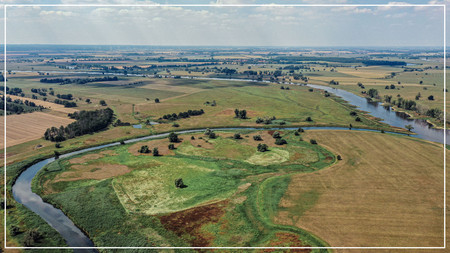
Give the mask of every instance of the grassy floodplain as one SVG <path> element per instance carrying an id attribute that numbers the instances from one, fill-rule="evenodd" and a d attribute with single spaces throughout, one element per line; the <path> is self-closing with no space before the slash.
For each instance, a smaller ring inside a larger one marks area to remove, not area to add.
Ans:
<path id="1" fill-rule="evenodd" d="M 242 132 L 243 139 L 236 140 L 232 138 L 234 133 L 218 132 L 218 138 L 210 139 L 201 133 L 193 135 L 196 140 L 191 140 L 191 135 L 183 135 L 175 150 L 164 149 L 170 142 L 166 139 L 149 141 L 125 145 L 58 161 L 47 166 L 33 181 L 33 188 L 49 202 L 59 207 L 83 229 L 88 233 L 96 245 L 121 246 L 125 245 L 142 246 L 219 246 L 278 245 L 282 246 L 297 245 L 327 245 L 324 241 L 305 231 L 293 226 L 286 226 L 272 223 L 277 212 L 278 204 L 289 184 L 291 175 L 311 172 L 325 168 L 335 161 L 335 156 L 324 148 L 303 141 L 291 131 L 281 132 L 283 137 L 289 143 L 280 146 L 274 144 L 275 140 L 267 130 L 263 132 Z M 142 145 L 158 146 L 161 150 L 161 156 L 136 153 L 137 148 Z M 269 144 L 269 151 L 263 153 L 256 151 L 256 145 L 261 142 Z M 176 189 L 173 181 L 180 177 L 188 187 L 183 189 Z M 264 141 L 253 141 L 253 135 L 260 134 Z"/>

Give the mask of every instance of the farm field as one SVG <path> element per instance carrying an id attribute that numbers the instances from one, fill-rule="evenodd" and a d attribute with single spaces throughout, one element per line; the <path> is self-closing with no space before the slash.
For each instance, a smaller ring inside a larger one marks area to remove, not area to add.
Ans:
<path id="1" fill-rule="evenodd" d="M 145 240 L 151 238 L 153 245 L 192 246 L 227 246 L 264 245 L 327 245 L 322 240 L 298 228 L 273 224 L 272 220 L 276 213 L 278 204 L 293 174 L 308 173 L 325 168 L 335 162 L 335 156 L 324 148 L 302 141 L 291 131 L 280 131 L 282 137 L 288 144 L 276 145 L 271 131 L 249 132 L 241 132 L 242 139 L 233 139 L 233 133 L 225 132 L 216 132 L 218 138 L 210 138 L 205 134 L 183 135 L 173 151 L 165 148 L 170 143 L 168 139 L 152 140 L 125 145 L 58 161 L 47 166 L 33 182 L 33 188 L 48 201 L 62 207 L 91 237 L 97 245 L 146 245 Z M 160 148 L 160 156 L 138 153 L 137 149 L 143 145 Z M 262 152 L 256 151 L 256 146 L 261 143 L 267 143 L 270 151 Z M 186 188 L 176 188 L 173 181 L 178 178 L 182 178 Z M 146 224 L 145 229 L 139 230 L 131 229 L 140 224 Z M 252 140 L 254 135 L 260 135 L 263 141 Z M 117 234 L 112 239 L 110 234 Z"/>
<path id="2" fill-rule="evenodd" d="M 46 129 L 55 126 L 67 125 L 75 120 L 65 117 L 61 117 L 53 115 L 48 113 L 42 112 L 32 112 L 34 113 L 29 113 L 17 115 L 8 115 L 6 119 L 6 131 L 7 135 L 6 140 L 6 146 L 9 147 L 41 138 Z M 3 131 L 5 125 L 3 119 L 0 123 L 0 127 Z M 0 145 L 0 148 L 4 148 L 4 144 L 3 141 Z"/>
<path id="3" fill-rule="evenodd" d="M 364 132 L 344 131 L 308 131 L 304 136 L 305 140 L 312 138 L 335 154 L 340 154 L 343 160 L 327 169 L 309 174 L 298 174 L 293 176 L 285 194 L 280 203 L 280 210 L 275 219 L 277 223 L 297 226 L 312 232 L 332 245 L 344 247 L 350 245 L 357 246 L 422 247 L 443 246 L 443 196 L 444 192 L 443 155 L 442 147 L 433 143 L 418 141 L 403 137 Z"/>

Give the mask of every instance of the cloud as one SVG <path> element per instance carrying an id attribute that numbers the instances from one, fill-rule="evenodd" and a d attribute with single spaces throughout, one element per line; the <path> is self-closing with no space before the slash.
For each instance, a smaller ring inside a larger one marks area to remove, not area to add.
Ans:
<path id="1" fill-rule="evenodd" d="M 69 17 L 72 16 L 76 16 L 76 14 L 70 11 L 53 11 L 55 10 L 47 11 L 44 10 L 40 12 L 41 17 L 42 16 L 55 16 L 53 15 Z"/>

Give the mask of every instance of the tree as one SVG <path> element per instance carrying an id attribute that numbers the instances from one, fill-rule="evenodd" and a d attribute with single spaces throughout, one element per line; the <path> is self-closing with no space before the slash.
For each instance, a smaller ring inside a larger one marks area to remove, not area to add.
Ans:
<path id="1" fill-rule="evenodd" d="M 409 131 L 411 132 L 412 128 L 413 129 L 415 128 L 411 125 L 405 125 L 405 128 Z"/>
<path id="2" fill-rule="evenodd" d="M 191 140 L 195 140 L 195 137 L 193 136 L 191 136 Z"/>
<path id="3" fill-rule="evenodd" d="M 258 144 L 257 149 L 257 151 L 261 152 L 265 152 L 268 151 L 268 146 L 265 144 L 260 144 L 262 143 Z"/>
<path id="4" fill-rule="evenodd" d="M 310 143 L 313 144 L 317 144 L 317 141 L 314 139 L 310 139 Z"/>
<path id="5" fill-rule="evenodd" d="M 153 156 L 159 156 L 159 152 L 157 147 L 156 146 L 153 150 Z"/>
<path id="6" fill-rule="evenodd" d="M 300 127 L 300 128 L 297 129 L 297 133 L 298 132 L 301 133 L 299 132 L 304 132 L 304 129 Z"/>
<path id="7" fill-rule="evenodd" d="M 145 145 L 141 146 L 141 148 L 137 151 L 140 153 L 150 153 L 149 147 L 146 145 Z"/>
<path id="8" fill-rule="evenodd" d="M 103 106 L 106 106 L 107 105 L 105 101 L 106 100 L 100 100 L 99 104 Z"/>
<path id="9" fill-rule="evenodd" d="M 356 117 L 355 120 L 355 121 L 360 122 L 361 120 L 361 118 L 360 117 Z"/>
<path id="10" fill-rule="evenodd" d="M 272 137 L 276 139 L 279 138 L 281 138 L 281 136 L 279 132 L 277 131 L 273 133 Z"/>
<path id="11" fill-rule="evenodd" d="M 337 155 L 337 160 L 342 160 L 342 157 L 339 155 Z"/>
<path id="12" fill-rule="evenodd" d="M 373 88 L 371 88 L 370 90 L 369 88 L 368 94 L 371 98 L 375 98 L 378 97 L 378 90 L 377 90 Z"/>
<path id="13" fill-rule="evenodd" d="M 306 121 L 311 122 L 313 121 L 311 117 L 307 117 L 306 120 Z"/>
<path id="14" fill-rule="evenodd" d="M 349 130 L 351 130 L 353 126 L 351 125 L 353 124 L 349 124 Z"/>
<path id="15" fill-rule="evenodd" d="M 160 103 L 160 102 L 159 98 L 155 98 L 154 102 L 155 100 L 155 103 Z"/>
<path id="16" fill-rule="evenodd" d="M 121 145 L 125 145 L 125 144 L 124 140 L 121 140 L 120 143 Z"/>
<path id="17" fill-rule="evenodd" d="M 237 118 L 239 118 L 239 109 L 235 109 L 234 111 L 236 119 Z"/>
<path id="18" fill-rule="evenodd" d="M 246 110 L 241 110 L 239 113 L 239 117 L 242 119 L 246 119 L 247 118 L 247 114 Z"/>
<path id="19" fill-rule="evenodd" d="M 256 135 L 252 137 L 254 138 L 253 139 L 256 141 L 262 141 L 262 137 L 260 135 Z"/>
<path id="20" fill-rule="evenodd" d="M 168 149 L 170 150 L 174 150 L 175 148 L 174 143 L 173 145 L 172 143 L 168 145 Z"/>
<path id="21" fill-rule="evenodd" d="M 353 111 L 351 111 L 350 114 L 352 116 L 356 116 L 357 114 L 357 112 Z"/>
<path id="22" fill-rule="evenodd" d="M 235 133 L 233 137 L 235 139 L 242 139 L 242 138 L 240 134 L 241 133 Z"/>
<path id="23" fill-rule="evenodd" d="M 209 135 L 207 136 L 211 139 L 215 139 L 217 137 L 215 133 L 211 131 Z"/>
<path id="24" fill-rule="evenodd" d="M 88 98 L 84 101 L 89 104 L 91 103 L 91 100 Z"/>
<path id="25" fill-rule="evenodd" d="M 428 100 L 432 101 L 433 99 L 434 101 L 434 97 L 435 96 L 432 95 L 428 96 Z"/>
<path id="26" fill-rule="evenodd" d="M 295 136 L 299 136 L 300 135 L 299 132 L 295 131 L 294 134 Z"/>
<path id="27" fill-rule="evenodd" d="M 287 141 L 285 139 L 279 138 L 277 140 L 276 138 L 275 144 L 278 145 L 282 145 L 287 144 Z"/>
<path id="28" fill-rule="evenodd" d="M 170 142 L 175 142 L 173 143 L 179 142 L 179 139 L 177 134 L 173 132 L 171 132 L 168 137 Z"/>
<path id="29" fill-rule="evenodd" d="M 186 185 L 185 185 L 182 179 L 183 178 L 179 178 L 175 180 L 175 184 L 176 188 L 185 188 L 188 186 Z"/>

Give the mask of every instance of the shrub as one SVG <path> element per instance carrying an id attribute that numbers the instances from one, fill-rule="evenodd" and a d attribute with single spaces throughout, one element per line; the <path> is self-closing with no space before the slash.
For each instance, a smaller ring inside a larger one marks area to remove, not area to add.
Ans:
<path id="1" fill-rule="evenodd" d="M 140 153 L 150 153 L 149 147 L 146 145 L 142 146 L 141 147 L 138 151 Z"/>
<path id="2" fill-rule="evenodd" d="M 106 106 L 108 104 L 104 101 L 106 100 L 100 100 L 99 104 L 102 106 Z"/>
<path id="3" fill-rule="evenodd" d="M 355 120 L 355 121 L 360 122 L 361 120 L 361 118 L 360 117 L 356 117 Z"/>
<path id="4" fill-rule="evenodd" d="M 313 121 L 311 117 L 307 117 L 306 120 L 306 121 L 311 122 Z"/>
<path id="5" fill-rule="evenodd" d="M 177 123 L 175 123 L 171 126 L 176 127 L 178 127 L 181 126 Z"/>
<path id="6" fill-rule="evenodd" d="M 55 148 L 61 148 L 61 144 L 60 143 L 56 143 L 55 146 Z"/>
<path id="7" fill-rule="evenodd" d="M 295 136 L 299 136 L 300 135 L 299 132 L 296 131 L 294 134 Z"/>
<path id="8" fill-rule="evenodd" d="M 159 156 L 159 152 L 157 147 L 156 146 L 153 150 L 153 156 Z"/>
<path id="9" fill-rule="evenodd" d="M 279 138 L 281 138 L 281 136 L 279 132 L 277 131 L 273 133 L 272 137 L 276 139 Z"/>
<path id="10" fill-rule="evenodd" d="M 315 139 L 311 139 L 310 142 L 312 144 L 317 144 L 317 141 Z"/>
<path id="11" fill-rule="evenodd" d="M 121 145 L 125 145 L 125 143 L 122 139 L 120 142 Z"/>
<path id="12" fill-rule="evenodd" d="M 262 141 L 262 137 L 260 135 L 256 135 L 252 137 L 254 138 L 253 139 L 256 141 Z"/>
<path id="13" fill-rule="evenodd" d="M 154 102 L 155 100 L 155 103 L 160 103 L 160 102 L 159 98 L 155 98 Z"/>
<path id="14" fill-rule="evenodd" d="M 235 139 L 242 139 L 242 138 L 240 134 L 241 133 L 235 133 L 233 137 Z"/>
<path id="15" fill-rule="evenodd" d="M 193 136 L 191 136 L 191 140 L 195 140 L 195 137 Z"/>
<path id="16" fill-rule="evenodd" d="M 287 144 L 287 141 L 285 139 L 279 138 L 277 140 L 276 138 L 275 144 L 278 145 L 282 145 Z"/>
<path id="17" fill-rule="evenodd" d="M 185 188 L 188 186 L 186 185 L 185 185 L 182 179 L 183 178 L 179 178 L 175 180 L 175 184 L 176 188 Z"/>
<path id="18" fill-rule="evenodd" d="M 215 133 L 213 132 L 209 132 L 211 133 L 207 136 L 211 139 L 215 139 L 217 137 Z"/>
<path id="19" fill-rule="evenodd" d="M 35 229 L 28 230 L 25 235 L 24 240 L 24 246 L 28 247 L 32 246 L 42 238 L 42 234 L 35 228 Z"/>
<path id="20" fill-rule="evenodd" d="M 356 116 L 357 114 L 357 112 L 353 111 L 351 112 L 350 113 L 351 116 Z"/>
<path id="21" fill-rule="evenodd" d="M 342 160 L 342 157 L 339 155 L 337 155 L 337 160 Z"/>
<path id="22" fill-rule="evenodd" d="M 177 134 L 172 132 L 171 132 L 168 137 L 170 142 L 175 142 L 173 143 L 179 142 L 179 139 Z"/>
<path id="23" fill-rule="evenodd" d="M 300 127 L 300 128 L 297 129 L 297 132 L 304 132 L 304 129 Z"/>
<path id="24" fill-rule="evenodd" d="M 174 150 L 175 148 L 174 144 L 169 144 L 168 147 L 169 150 Z"/>
<path id="25" fill-rule="evenodd" d="M 268 146 L 265 144 L 258 144 L 257 149 L 257 151 L 261 152 L 265 152 L 268 151 Z"/>

